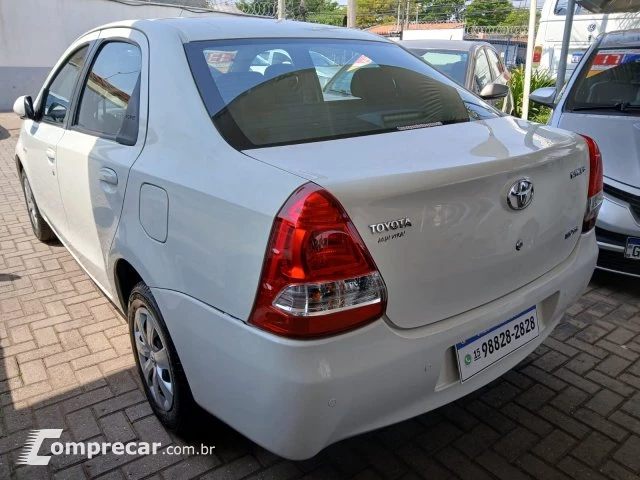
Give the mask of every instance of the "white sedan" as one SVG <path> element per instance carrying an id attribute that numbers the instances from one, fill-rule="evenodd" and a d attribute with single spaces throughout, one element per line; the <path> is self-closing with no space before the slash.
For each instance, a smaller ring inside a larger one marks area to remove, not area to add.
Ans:
<path id="1" fill-rule="evenodd" d="M 340 439 L 412 417 L 455 400 L 502 375 L 539 346 L 587 284 L 595 265 L 597 247 L 593 227 L 602 196 L 602 167 L 597 145 L 588 138 L 505 116 L 394 43 L 360 31 L 300 23 L 246 18 L 177 19 L 113 23 L 85 34 L 71 45 L 51 72 L 37 98 L 19 97 L 13 109 L 24 119 L 15 155 L 35 236 L 44 241 L 57 236 L 109 298 L 128 319 L 136 361 L 151 406 L 164 425 L 175 430 L 187 424 L 195 402 L 265 448 L 290 459 L 305 459 Z M 339 80 L 322 89 L 313 58 L 317 53 L 337 64 Z M 291 62 L 271 64 L 259 73 L 250 67 L 273 51 L 285 51 Z"/>

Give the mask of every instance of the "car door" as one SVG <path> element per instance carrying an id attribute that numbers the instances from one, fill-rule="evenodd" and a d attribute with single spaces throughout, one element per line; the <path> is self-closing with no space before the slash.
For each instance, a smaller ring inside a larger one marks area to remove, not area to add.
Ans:
<path id="1" fill-rule="evenodd" d="M 22 140 L 26 154 L 23 165 L 40 211 L 58 234 L 64 237 L 66 230 L 66 218 L 62 203 L 57 176 L 57 149 L 59 142 L 63 137 L 68 119 L 71 101 L 87 57 L 91 45 L 88 41 L 75 49 L 61 62 L 56 70 L 48 79 L 36 102 L 36 115 L 34 121 L 26 121 Z"/>
<path id="2" fill-rule="evenodd" d="M 145 36 L 140 32 L 124 28 L 116 28 L 102 31 L 89 68 L 80 86 L 77 104 L 73 110 L 69 129 L 58 145 L 58 177 L 63 205 L 67 213 L 69 247 L 96 282 L 106 288 L 110 283 L 106 271 L 106 259 L 120 217 L 129 171 L 141 151 L 145 140 L 148 84 L 148 44 Z"/>

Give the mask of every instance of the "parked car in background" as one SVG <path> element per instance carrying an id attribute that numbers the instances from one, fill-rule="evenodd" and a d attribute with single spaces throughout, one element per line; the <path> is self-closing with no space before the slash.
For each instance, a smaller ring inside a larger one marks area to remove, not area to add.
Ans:
<path id="1" fill-rule="evenodd" d="M 601 36 L 587 52 L 559 97 L 554 87 L 537 90 L 530 95 L 530 100 L 555 108 L 548 124 L 592 137 L 599 145 L 602 153 L 604 170 L 604 201 L 596 226 L 596 233 L 600 249 L 598 268 L 640 277 L 640 29 L 609 33 Z"/>
<path id="2" fill-rule="evenodd" d="M 575 5 L 570 41 L 567 58 L 566 79 L 568 79 L 580 61 L 582 57 L 596 39 L 602 33 L 640 28 L 640 12 L 635 12 L 604 14 L 593 13 L 579 5 Z M 537 31 L 533 56 L 533 66 L 539 68 L 548 70 L 551 75 L 556 76 L 560 55 L 568 4 L 568 0 L 547 0 L 542 7 L 540 21 Z"/>
<path id="3" fill-rule="evenodd" d="M 510 113 L 513 103 L 512 96 L 508 88 L 502 86 L 507 86 L 510 75 L 503 63 L 498 53 L 492 45 L 486 42 L 474 41 L 444 40 L 408 40 L 397 42 L 404 47 L 453 79 L 461 85 L 488 101 L 494 106 L 501 102 L 503 111 Z"/>
<path id="4" fill-rule="evenodd" d="M 277 72 L 289 67 L 282 67 L 282 65 L 292 65 L 293 62 L 288 53 L 282 49 L 273 49 L 275 50 L 266 51 L 252 59 L 250 70 L 269 76 L 270 72 Z M 341 68 L 337 63 L 320 53 L 315 51 L 310 51 L 310 58 L 316 70 L 321 87 L 325 86 Z M 267 70 L 270 66 L 275 66 L 268 71 Z"/>
<path id="5" fill-rule="evenodd" d="M 542 343 L 589 282 L 598 255 L 593 226 L 601 193 L 601 168 L 596 144 L 575 134 L 504 115 L 392 41 L 357 30 L 269 19 L 208 17 L 121 22 L 92 30 L 73 43 L 53 69 L 36 99 L 20 97 L 13 108 L 24 119 L 16 149 L 16 163 L 34 233 L 41 241 L 57 236 L 128 320 L 132 346 L 141 381 L 153 411 L 167 428 L 180 429 L 199 405 L 265 448 L 290 459 L 307 459 L 338 440 L 415 416 L 457 399 L 491 382 L 522 361 Z M 340 93 L 324 93 L 312 56 L 319 51 L 353 74 Z M 291 63 L 268 66 L 264 74 L 251 69 L 255 59 L 275 50 L 285 51 Z"/>

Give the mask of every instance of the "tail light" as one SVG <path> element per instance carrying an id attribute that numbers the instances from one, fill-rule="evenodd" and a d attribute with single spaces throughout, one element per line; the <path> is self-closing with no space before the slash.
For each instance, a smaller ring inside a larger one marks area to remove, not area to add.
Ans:
<path id="1" fill-rule="evenodd" d="M 309 338 L 330 335 L 358 327 L 381 317 L 386 309 L 386 289 L 377 268 L 357 231 L 341 205 L 332 195 L 313 183 L 307 183 L 292 194 L 275 219 L 266 253 L 256 299 L 249 322 L 263 329 L 282 336 L 301 338 Z"/>
<path id="2" fill-rule="evenodd" d="M 539 45 L 534 47 L 532 62 L 536 66 L 540 64 L 541 60 L 542 52 L 542 46 Z"/>
<path id="3" fill-rule="evenodd" d="M 590 163 L 590 169 L 588 189 L 588 195 L 587 206 L 583 222 L 582 232 L 585 233 L 594 228 L 599 211 L 603 201 L 603 171 L 602 156 L 599 148 L 596 142 L 591 138 L 585 135 L 581 135 L 585 140 L 588 146 Z"/>

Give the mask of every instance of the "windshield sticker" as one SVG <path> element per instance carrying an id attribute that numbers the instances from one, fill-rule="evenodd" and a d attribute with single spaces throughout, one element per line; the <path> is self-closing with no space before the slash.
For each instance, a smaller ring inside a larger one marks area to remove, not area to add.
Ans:
<path id="1" fill-rule="evenodd" d="M 598 53 L 594 59 L 589 72 L 587 78 L 594 76 L 602 72 L 621 65 L 629 63 L 635 63 L 640 62 L 640 49 L 620 49 L 618 50 L 605 50 Z"/>

